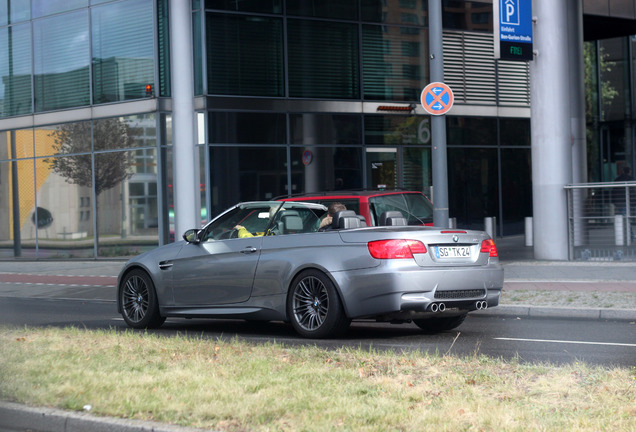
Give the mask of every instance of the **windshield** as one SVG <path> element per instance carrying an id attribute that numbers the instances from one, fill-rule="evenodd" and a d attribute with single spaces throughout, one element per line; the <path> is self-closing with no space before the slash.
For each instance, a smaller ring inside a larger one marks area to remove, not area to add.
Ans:
<path id="1" fill-rule="evenodd" d="M 380 219 L 380 215 L 387 211 L 400 211 L 407 220 L 409 225 L 421 225 L 433 222 L 433 207 L 429 200 L 422 194 L 416 193 L 400 193 L 373 197 L 369 199 L 370 210 L 374 225 L 378 224 Z"/>
<path id="2" fill-rule="evenodd" d="M 241 204 L 224 213 L 212 221 L 205 229 L 202 237 L 203 241 L 208 241 L 268 235 L 277 235 L 316 232 L 320 224 L 320 219 L 328 210 L 322 206 L 309 204 L 289 202 L 261 202 Z"/>

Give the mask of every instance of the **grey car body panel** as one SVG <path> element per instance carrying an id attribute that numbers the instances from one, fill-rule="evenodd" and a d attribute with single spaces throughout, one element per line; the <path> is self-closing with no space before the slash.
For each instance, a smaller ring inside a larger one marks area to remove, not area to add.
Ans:
<path id="1" fill-rule="evenodd" d="M 459 315 L 478 308 L 475 302 L 486 301 L 489 307 L 497 306 L 503 284 L 503 271 L 497 258 L 479 252 L 482 241 L 489 238 L 485 232 L 465 230 L 444 231 L 433 227 L 405 226 L 401 227 L 369 227 L 344 230 L 230 239 L 196 243 L 178 242 L 132 258 L 123 269 L 119 279 L 132 268 L 141 268 L 148 272 L 155 284 L 161 316 L 223 317 L 276 320 L 288 320 L 286 309 L 287 293 L 295 276 L 306 269 L 319 269 L 333 281 L 340 295 L 346 315 L 351 319 L 374 318 L 383 320 L 420 318 L 432 316 L 430 304 L 444 302 L 446 310 L 436 316 Z M 367 242 L 387 239 L 409 239 L 422 241 L 428 249 L 426 253 L 415 254 L 413 259 L 374 259 L 369 252 Z M 466 245 L 470 247 L 473 259 L 438 259 L 434 249 L 441 245 Z M 467 293 L 455 299 L 452 294 L 441 301 L 434 296 L 442 292 Z M 212 221 L 208 226 L 223 217 L 227 210 Z"/>

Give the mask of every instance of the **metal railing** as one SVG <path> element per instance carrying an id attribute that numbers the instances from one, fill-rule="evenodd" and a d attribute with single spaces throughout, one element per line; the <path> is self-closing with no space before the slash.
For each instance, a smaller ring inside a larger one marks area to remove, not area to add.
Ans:
<path id="1" fill-rule="evenodd" d="M 574 184 L 565 186 L 567 197 L 569 237 L 569 259 L 580 261 L 636 261 L 636 181 L 629 182 L 599 183 Z"/>

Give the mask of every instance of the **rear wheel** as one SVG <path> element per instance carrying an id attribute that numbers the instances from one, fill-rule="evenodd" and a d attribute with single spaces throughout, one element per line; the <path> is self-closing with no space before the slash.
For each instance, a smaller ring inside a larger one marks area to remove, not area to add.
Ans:
<path id="1" fill-rule="evenodd" d="M 308 338 L 323 338 L 335 336 L 341 334 L 348 328 L 350 321 L 345 315 L 342 303 L 332 281 L 323 273 L 317 270 L 306 270 L 301 273 L 293 280 L 288 297 L 287 307 L 288 315 L 295 330 L 301 335 Z"/>
<path id="2" fill-rule="evenodd" d="M 467 315 L 468 314 L 463 314 L 458 316 L 436 318 L 420 319 L 412 320 L 415 324 L 427 333 L 431 334 L 454 329 L 463 323 Z"/>
<path id="3" fill-rule="evenodd" d="M 166 319 L 159 314 L 159 308 L 158 301 L 154 285 L 148 274 L 144 270 L 137 269 L 131 271 L 123 278 L 120 291 L 120 301 L 123 319 L 130 327 L 137 328 L 156 328 L 161 326 Z"/>

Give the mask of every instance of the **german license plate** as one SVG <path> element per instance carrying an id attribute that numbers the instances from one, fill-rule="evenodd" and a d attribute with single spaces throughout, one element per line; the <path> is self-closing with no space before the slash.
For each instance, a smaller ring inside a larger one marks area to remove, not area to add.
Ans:
<path id="1" fill-rule="evenodd" d="M 436 257 L 439 259 L 465 258 L 471 258 L 470 246 L 439 246 L 435 248 L 436 252 Z"/>

